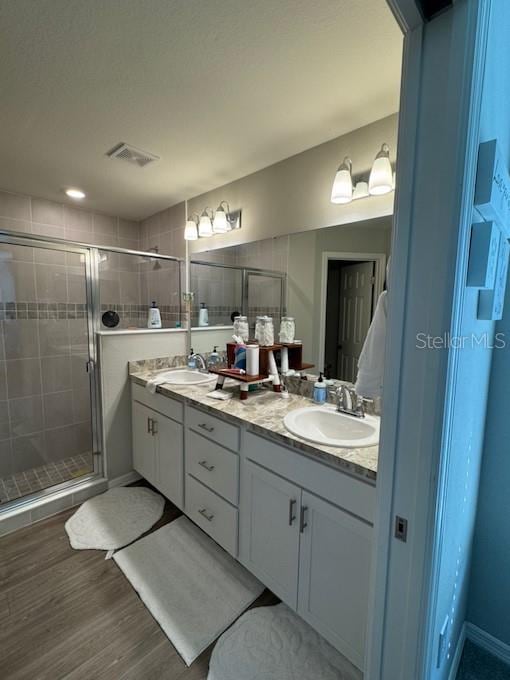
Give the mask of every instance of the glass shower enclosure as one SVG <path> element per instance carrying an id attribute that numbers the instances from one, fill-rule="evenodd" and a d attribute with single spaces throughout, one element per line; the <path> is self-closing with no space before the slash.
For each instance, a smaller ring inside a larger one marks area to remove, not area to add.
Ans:
<path id="1" fill-rule="evenodd" d="M 102 474 L 102 453 L 95 332 L 105 328 L 101 322 L 101 297 L 104 306 L 115 307 L 121 321 L 119 328 L 147 326 L 139 310 L 151 304 L 145 297 L 154 294 L 154 285 L 171 286 L 172 311 L 178 302 L 180 287 L 180 261 L 173 257 L 116 248 L 99 247 L 57 239 L 0 231 L 0 510 L 76 484 Z M 115 297 L 117 279 L 129 293 Z M 143 285 L 148 276 L 153 288 L 143 295 Z M 171 316 L 173 326 L 179 317 L 179 311 Z"/>

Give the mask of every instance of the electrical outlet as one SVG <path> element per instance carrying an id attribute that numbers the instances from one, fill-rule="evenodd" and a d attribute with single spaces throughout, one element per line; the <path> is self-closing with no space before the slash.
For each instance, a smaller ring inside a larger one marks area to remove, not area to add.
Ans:
<path id="1" fill-rule="evenodd" d="M 438 645 L 437 662 L 437 668 L 440 668 L 443 662 L 447 652 L 448 646 L 448 632 L 449 624 L 450 620 L 448 615 L 447 615 L 441 628 L 439 635 Z"/>

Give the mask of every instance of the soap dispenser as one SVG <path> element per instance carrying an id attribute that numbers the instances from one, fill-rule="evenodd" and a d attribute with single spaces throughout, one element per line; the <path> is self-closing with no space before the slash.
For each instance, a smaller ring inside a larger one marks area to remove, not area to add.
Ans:
<path id="1" fill-rule="evenodd" d="M 158 329 L 162 328 L 162 325 L 160 311 L 156 305 L 156 301 L 152 301 L 152 305 L 148 311 L 148 318 L 147 327 L 150 329 Z"/>
<path id="2" fill-rule="evenodd" d="M 209 356 L 207 360 L 207 367 L 210 368 L 219 368 L 222 362 L 222 360 L 218 352 L 217 351 L 217 346 L 214 346 L 213 351 Z"/>
<path id="3" fill-rule="evenodd" d="M 197 366 L 194 352 L 193 348 L 190 348 L 190 353 L 187 358 L 187 364 L 188 368 L 193 370 L 197 368 Z"/>
<path id="4" fill-rule="evenodd" d="M 327 391 L 326 384 L 323 379 L 323 374 L 321 371 L 318 381 L 314 382 L 313 398 L 314 402 L 318 404 L 325 404 L 327 396 Z"/>
<path id="5" fill-rule="evenodd" d="M 203 301 L 200 305 L 198 321 L 198 325 L 202 327 L 208 326 L 208 310 L 205 303 Z"/>

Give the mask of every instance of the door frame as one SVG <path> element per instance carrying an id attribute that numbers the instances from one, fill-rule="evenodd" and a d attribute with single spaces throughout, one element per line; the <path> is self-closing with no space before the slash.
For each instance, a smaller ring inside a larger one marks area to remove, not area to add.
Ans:
<path id="1" fill-rule="evenodd" d="M 467 250 L 469 235 L 465 227 L 471 221 L 478 146 L 478 123 L 482 89 L 476 78 L 483 74 L 487 25 L 492 0 L 455 2 L 439 18 L 426 22 L 413 0 L 386 0 L 404 34 L 404 45 L 399 123 L 397 173 L 392 254 L 383 401 L 384 418 L 381 429 L 377 483 L 377 500 L 365 675 L 365 680 L 421 680 L 429 677 L 425 669 L 438 643 L 429 637 L 436 596 L 439 571 L 437 552 L 441 539 L 441 512 L 445 496 L 444 475 L 449 460 L 451 407 L 455 385 L 455 353 L 434 361 L 410 352 L 410 342 L 414 348 L 417 315 L 421 315 L 433 335 L 438 327 L 455 329 L 465 284 L 461 254 Z M 432 205 L 440 206 L 441 237 L 426 241 L 428 250 L 421 253 L 422 263 L 444 263 L 445 252 L 453 257 L 442 287 L 424 296 L 420 271 L 414 271 L 410 263 L 412 251 L 425 240 Z M 451 74 L 448 95 L 430 76 L 432 58 Z M 443 101 L 441 128 L 431 133 L 424 144 L 424 132 L 433 129 L 433 118 L 427 119 L 427 104 Z M 394 521 L 397 514 L 408 519 L 407 543 L 394 537 Z M 435 189 L 438 157 L 444 181 L 430 202 L 430 195 Z M 442 33 L 444 20 L 451 21 L 450 34 Z"/>
<path id="2" fill-rule="evenodd" d="M 374 299 L 377 300 L 382 292 L 384 287 L 386 265 L 387 255 L 382 253 L 341 252 L 329 251 L 322 252 L 321 276 L 320 303 L 319 334 L 318 360 L 317 365 L 319 370 L 324 370 L 326 322 L 327 285 L 328 275 L 328 262 L 341 260 L 367 262 L 374 262 L 375 266 L 374 279 Z"/>

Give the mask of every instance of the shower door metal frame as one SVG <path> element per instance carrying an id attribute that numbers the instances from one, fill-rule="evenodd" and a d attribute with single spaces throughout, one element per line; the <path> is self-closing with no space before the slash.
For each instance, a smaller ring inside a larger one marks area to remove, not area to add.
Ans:
<path id="1" fill-rule="evenodd" d="M 79 486 L 84 483 L 102 478 L 105 470 L 104 447 L 102 438 L 101 401 L 97 357 L 97 333 L 100 329 L 100 312 L 99 267 L 101 251 L 176 262 L 179 267 L 178 285 L 179 289 L 179 301 L 181 297 L 181 266 L 184 258 L 139 250 L 127 249 L 114 246 L 106 246 L 74 241 L 61 238 L 2 229 L 0 229 L 0 244 L 15 245 L 43 248 L 84 255 L 86 296 L 86 308 L 88 335 L 88 350 L 89 360 L 86 368 L 90 377 L 91 409 L 91 432 L 93 472 L 46 488 L 2 504 L 0 508 L 0 515 L 22 506 L 29 505 L 35 501 Z M 182 320 L 182 309 L 178 316 Z"/>
<path id="2" fill-rule="evenodd" d="M 247 315 L 248 307 L 248 300 L 249 284 L 248 279 L 249 275 L 262 276 L 271 278 L 280 279 L 281 290 L 280 303 L 280 317 L 284 315 L 284 311 L 287 305 L 287 273 L 275 270 L 268 270 L 260 268 L 251 267 L 247 267 L 240 265 L 227 264 L 200 260 L 189 260 L 190 265 L 199 265 L 218 268 L 235 270 L 240 271 L 242 276 L 241 311 L 242 315 Z"/>
<path id="3" fill-rule="evenodd" d="M 99 254 L 97 249 L 58 239 L 53 240 L 47 237 L 0 230 L 0 243 L 6 244 L 76 253 L 84 256 L 84 272 L 86 292 L 86 311 L 88 343 L 88 359 L 84 370 L 88 372 L 90 383 L 91 434 L 93 472 L 57 485 L 53 485 L 33 494 L 29 494 L 5 503 L 6 509 L 22 504 L 66 488 L 102 475 L 104 466 L 102 441 L 101 437 L 99 381 L 97 371 L 97 350 L 95 341 L 98 315 L 96 311 L 99 297 L 98 282 L 98 272 Z"/>

